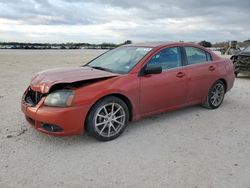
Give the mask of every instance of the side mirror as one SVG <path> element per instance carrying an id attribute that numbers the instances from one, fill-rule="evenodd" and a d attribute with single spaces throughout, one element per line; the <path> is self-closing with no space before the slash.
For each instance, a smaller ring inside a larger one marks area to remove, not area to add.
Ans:
<path id="1" fill-rule="evenodd" d="M 154 66 L 156 65 L 152 66 L 148 66 L 148 64 L 143 70 L 143 75 L 152 74 L 158 74 L 162 73 L 162 67 L 160 66 Z"/>

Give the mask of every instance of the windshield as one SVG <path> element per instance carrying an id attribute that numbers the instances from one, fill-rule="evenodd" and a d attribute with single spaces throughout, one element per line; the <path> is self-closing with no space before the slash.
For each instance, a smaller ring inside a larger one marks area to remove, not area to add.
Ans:
<path id="1" fill-rule="evenodd" d="M 250 45 L 243 50 L 245 52 L 250 52 Z"/>
<path id="2" fill-rule="evenodd" d="M 121 47 L 107 52 L 93 60 L 86 66 L 89 66 L 98 69 L 112 72 L 117 73 L 125 74 L 128 73 L 142 58 L 153 48 L 143 47 Z"/>

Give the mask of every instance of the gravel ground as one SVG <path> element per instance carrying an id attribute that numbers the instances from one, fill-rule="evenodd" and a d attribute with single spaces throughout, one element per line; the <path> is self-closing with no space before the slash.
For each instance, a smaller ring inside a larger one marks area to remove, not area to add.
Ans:
<path id="1" fill-rule="evenodd" d="M 70 187 L 74 188 L 83 187 L 145 187 L 210 188 L 250 188 L 250 80 L 249 76 L 237 78 L 233 90 L 227 93 L 223 104 L 218 110 L 208 110 L 196 105 L 172 112 L 159 115 L 136 122 L 130 124 L 122 136 L 111 142 L 99 142 L 87 135 L 70 137 L 55 137 L 42 134 L 34 130 L 25 120 L 20 110 L 20 102 L 22 94 L 34 73 L 49 68 L 67 66 L 78 66 L 102 52 L 93 50 L 55 51 L 41 51 L 1 50 L 0 55 L 0 120 L 0 188 L 25 187 L 39 188 L 50 187 Z"/>

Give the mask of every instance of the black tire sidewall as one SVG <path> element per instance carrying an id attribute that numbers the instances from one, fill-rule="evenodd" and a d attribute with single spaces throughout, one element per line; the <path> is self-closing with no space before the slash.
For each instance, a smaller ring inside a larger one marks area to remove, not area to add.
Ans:
<path id="1" fill-rule="evenodd" d="M 222 103 L 223 102 L 226 91 L 225 89 L 225 85 L 222 81 L 218 80 L 219 81 L 216 81 L 210 89 L 209 92 L 207 100 L 209 101 L 207 101 L 208 103 L 210 108 L 215 109 L 217 109 Z M 214 88 L 217 84 L 219 84 L 223 85 L 224 91 L 223 98 L 220 103 L 220 104 L 216 106 L 212 104 L 211 98 L 212 94 L 212 92 Z"/>
<path id="2" fill-rule="evenodd" d="M 100 100 L 91 108 L 90 113 L 89 113 L 87 118 L 86 127 L 88 131 L 92 136 L 98 140 L 103 141 L 109 141 L 114 139 L 118 137 L 122 134 L 126 127 L 128 123 L 129 119 L 129 110 L 125 102 L 119 98 L 114 96 L 109 96 Z M 105 137 L 99 134 L 96 130 L 94 126 L 95 124 L 95 117 L 98 109 L 102 106 L 108 103 L 110 103 L 113 102 L 120 104 L 123 108 L 125 112 L 126 116 L 125 123 L 124 125 L 117 134 L 110 137 Z"/>

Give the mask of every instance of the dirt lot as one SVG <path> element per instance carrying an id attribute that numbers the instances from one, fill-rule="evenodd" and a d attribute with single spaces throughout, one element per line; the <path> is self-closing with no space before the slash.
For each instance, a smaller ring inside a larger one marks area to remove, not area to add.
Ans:
<path id="1" fill-rule="evenodd" d="M 83 187 L 157 187 L 198 188 L 202 187 L 221 188 L 250 188 L 250 78 L 244 77 L 237 78 L 233 90 L 228 93 L 222 106 L 216 110 L 209 110 L 196 106 L 190 107 L 173 112 L 160 115 L 140 121 L 132 123 L 120 138 L 110 142 L 99 142 L 87 135 L 70 137 L 53 137 L 42 134 L 34 130 L 25 120 L 20 110 L 20 101 L 23 92 L 28 85 L 33 74 L 41 70 L 55 67 L 70 66 L 78 66 L 100 53 L 100 51 L 87 50 L 65 51 L 36 51 L 0 50 L 0 57 L 0 153 L 0 188 L 21 187 L 43 188 L 48 187 L 70 187 L 74 188 Z"/>

